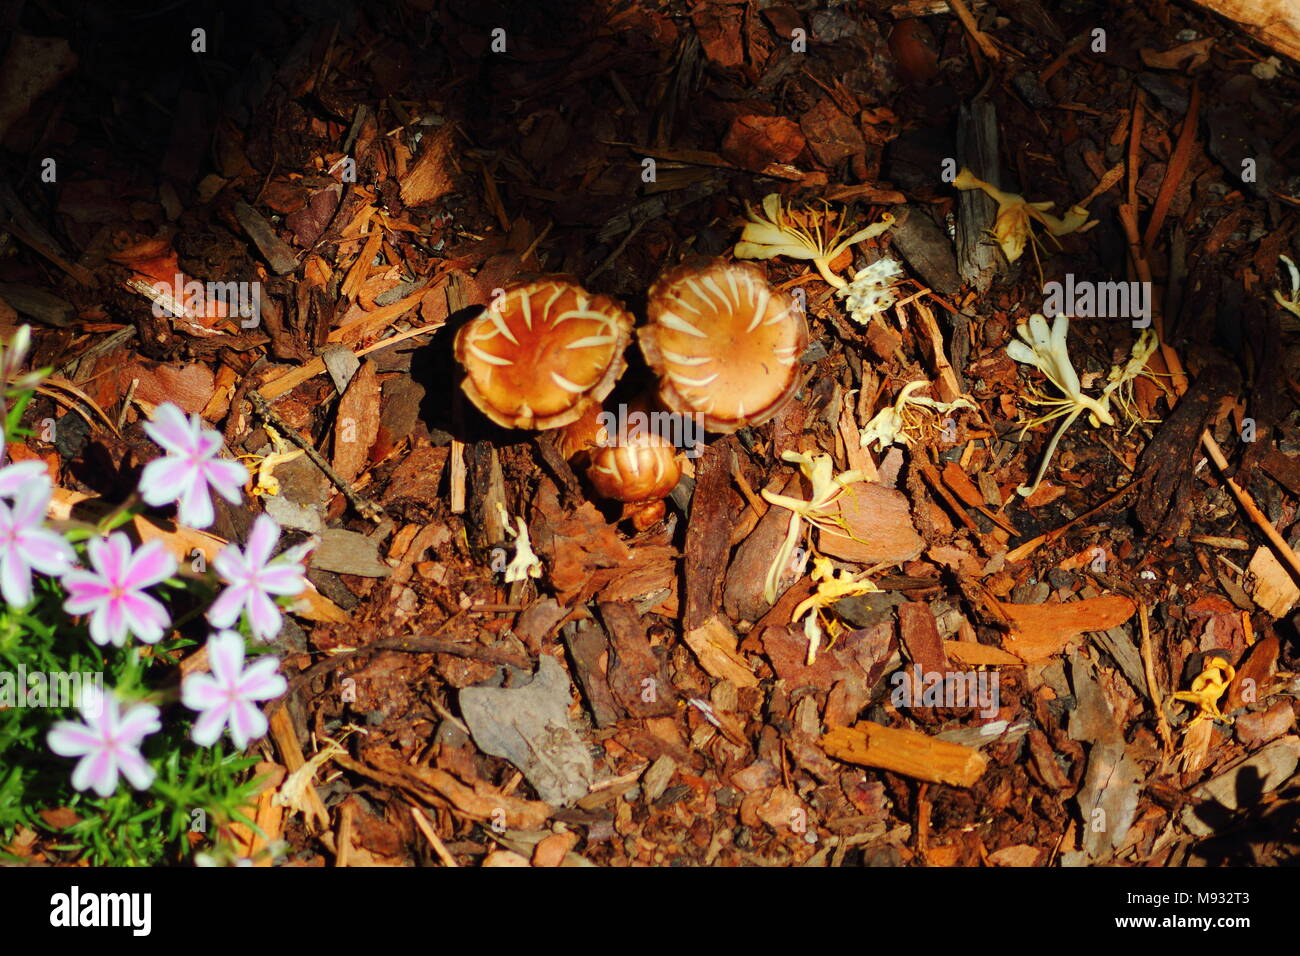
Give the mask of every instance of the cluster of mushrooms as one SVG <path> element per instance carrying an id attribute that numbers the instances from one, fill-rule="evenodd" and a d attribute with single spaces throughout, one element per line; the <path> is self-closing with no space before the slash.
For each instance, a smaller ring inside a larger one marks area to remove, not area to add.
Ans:
<path id="1" fill-rule="evenodd" d="M 619 441 L 601 424 L 602 405 L 627 367 L 625 353 L 634 332 L 633 316 L 615 298 L 591 293 L 567 277 L 547 276 L 504 289 L 482 313 L 462 327 L 455 338 L 455 356 L 465 370 L 462 391 L 485 416 L 503 427 L 532 430 L 562 429 L 557 443 L 562 453 L 581 468 L 598 494 L 624 503 L 624 514 L 639 531 L 650 527 L 664 515 L 663 499 L 676 487 L 682 472 L 681 452 L 668 437 L 641 428 Z M 633 407 L 646 412 L 661 410 L 689 417 L 713 433 L 730 433 L 771 420 L 792 398 L 798 385 L 798 359 L 810 342 L 806 319 L 792 297 L 771 287 L 758 266 L 721 259 L 694 259 L 661 274 L 648 293 L 646 324 L 634 329 L 640 350 L 659 385 Z"/>

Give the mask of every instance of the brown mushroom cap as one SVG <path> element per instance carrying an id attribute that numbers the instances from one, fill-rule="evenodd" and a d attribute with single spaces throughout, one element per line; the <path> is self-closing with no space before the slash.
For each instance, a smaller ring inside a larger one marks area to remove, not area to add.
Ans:
<path id="1" fill-rule="evenodd" d="M 641 502 L 664 498 L 673 491 L 681 477 L 681 467 L 676 447 L 668 440 L 647 431 L 629 436 L 624 444 L 591 449 L 591 463 L 586 473 L 594 488 L 605 497 L 624 502 Z"/>
<path id="2" fill-rule="evenodd" d="M 624 357 L 633 319 L 613 298 L 593 294 L 565 278 L 547 277 L 507 288 L 480 314 L 460 329 L 455 340 L 455 356 L 467 372 L 461 389 L 486 416 L 501 426 L 525 429 L 553 429 L 577 420 L 586 409 L 606 398 L 626 366 Z"/>
<path id="3" fill-rule="evenodd" d="M 792 397 L 798 384 L 798 359 L 809 343 L 807 323 L 791 297 L 772 288 L 756 265 L 717 260 L 689 261 L 661 276 L 651 288 L 648 300 L 649 324 L 638 331 L 638 343 L 648 363 L 660 378 L 660 399 L 672 412 L 702 414 L 705 428 L 725 434 L 770 420 Z"/>

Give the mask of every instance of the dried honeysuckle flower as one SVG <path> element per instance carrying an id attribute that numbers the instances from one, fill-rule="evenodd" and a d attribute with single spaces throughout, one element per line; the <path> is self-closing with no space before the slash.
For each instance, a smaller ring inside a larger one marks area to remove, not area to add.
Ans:
<path id="1" fill-rule="evenodd" d="M 1286 265 L 1289 273 L 1291 288 L 1289 295 L 1284 296 L 1280 289 L 1274 290 L 1273 294 L 1276 301 L 1281 307 L 1296 318 L 1300 320 L 1300 270 L 1292 260 L 1285 255 L 1279 255 L 1280 260 Z M 1287 319 L 1283 319 L 1283 326 L 1292 329 L 1300 328 L 1300 323 Z"/>
<path id="2" fill-rule="evenodd" d="M 1151 356 L 1159 346 L 1158 338 L 1153 329 L 1144 329 L 1132 347 L 1129 359 L 1122 365 L 1114 365 L 1107 377 L 1107 383 L 1102 392 L 1100 403 L 1109 409 L 1110 399 L 1114 397 L 1116 405 L 1124 416 L 1131 422 L 1133 427 L 1145 421 L 1138 412 L 1134 404 L 1132 395 L 1133 381 L 1146 374 L 1146 366 Z"/>
<path id="3" fill-rule="evenodd" d="M 816 655 L 821 646 L 824 636 L 819 614 L 814 610 L 805 617 L 803 627 L 805 636 L 808 641 L 808 649 L 806 657 L 806 666 L 813 666 L 816 661 Z M 792 622 L 798 618 L 792 618 Z"/>
<path id="4" fill-rule="evenodd" d="M 1068 319 L 1064 314 L 1057 315 L 1050 329 L 1042 314 L 1033 314 L 1028 322 L 1020 325 L 1017 331 L 1023 341 L 1012 340 L 1006 347 L 1007 354 L 1016 361 L 1037 367 L 1066 398 L 1060 399 L 1037 397 L 1029 399 L 1033 404 L 1049 406 L 1053 411 L 1024 423 L 1021 433 L 1065 415 L 1064 421 L 1050 440 L 1038 472 L 1032 484 L 1017 488 L 1017 493 L 1027 497 L 1038 487 L 1061 437 L 1079 415 L 1087 411 L 1093 424 L 1115 425 L 1114 420 L 1106 404 L 1084 394 L 1067 351 Z"/>
<path id="5" fill-rule="evenodd" d="M 254 465 L 254 485 L 249 493 L 254 496 L 274 496 L 280 494 L 280 483 L 273 473 L 278 466 L 294 460 L 306 454 L 302 449 L 291 448 L 272 426 L 264 423 L 263 427 L 269 438 L 273 449 L 271 453 L 259 459 L 255 456 L 246 456 L 250 464 Z"/>
<path id="6" fill-rule="evenodd" d="M 515 555 L 504 570 L 504 582 L 511 583 L 524 580 L 529 577 L 536 578 L 541 576 L 542 570 L 541 561 L 533 551 L 527 526 L 523 518 L 518 516 L 515 520 L 516 526 L 512 528 L 510 522 L 510 515 L 498 501 L 497 507 L 507 533 L 514 537 Z"/>
<path id="7" fill-rule="evenodd" d="M 952 184 L 960 190 L 980 189 L 997 202 L 999 206 L 992 234 L 1010 264 L 1016 262 L 1023 253 L 1026 243 L 1031 237 L 1031 220 L 1038 222 L 1054 237 L 1085 231 L 1096 224 L 1095 220 L 1089 221 L 1087 209 L 1079 205 L 1072 206 L 1061 218 L 1046 212 L 1055 205 L 1050 201 L 1030 203 L 1021 195 L 1003 191 L 973 175 L 969 170 L 962 168 Z"/>
<path id="8" fill-rule="evenodd" d="M 741 241 L 735 246 L 734 256 L 744 259 L 768 259 L 783 255 L 791 258 L 811 260 L 825 280 L 840 290 L 849 284 L 829 269 L 829 263 L 853 244 L 880 235 L 894 224 L 894 216 L 883 214 L 881 221 L 847 236 L 844 232 L 844 211 L 837 218 L 827 207 L 822 210 L 796 209 L 782 204 L 780 196 L 774 193 L 763 198 L 761 213 L 746 204 L 747 222 L 742 231 Z"/>
<path id="9" fill-rule="evenodd" d="M 788 567 L 806 521 L 811 526 L 842 533 L 842 521 L 837 513 L 832 517 L 826 513 L 848 486 L 865 478 L 860 471 L 847 471 L 835 476 L 831 456 L 824 454 L 811 456 L 789 450 L 782 455 L 783 460 L 796 463 L 812 485 L 811 498 L 807 501 L 763 489 L 761 495 L 772 504 L 792 511 L 786 537 L 781 544 L 766 574 L 764 594 L 768 603 L 775 603 L 777 585 L 783 570 Z"/>
<path id="10" fill-rule="evenodd" d="M 845 305 L 851 319 L 865 326 L 876 316 L 882 314 L 896 302 L 896 285 L 903 272 L 901 265 L 892 258 L 884 257 L 857 273 L 848 285 L 835 291 L 836 297 L 845 299 Z"/>
<path id="11" fill-rule="evenodd" d="M 814 567 L 810 577 L 817 583 L 817 590 L 794 609 L 791 618 L 792 623 L 807 614 L 804 625 L 805 635 L 810 639 L 806 662 L 808 666 L 814 666 L 823 631 L 819 618 L 823 609 L 843 598 L 879 592 L 879 588 L 871 581 L 859 579 L 857 575 L 847 571 L 836 572 L 830 559 L 825 557 L 816 557 L 813 562 Z"/>
<path id="12" fill-rule="evenodd" d="M 875 441 L 877 452 L 881 452 L 891 444 L 900 443 L 909 446 L 917 440 L 924 426 L 926 416 L 951 412 L 959 408 L 975 409 L 975 405 L 964 397 L 959 397 L 952 402 L 943 402 L 924 396 L 914 395 L 921 389 L 929 387 L 930 383 L 924 380 L 917 380 L 904 386 L 894 404 L 883 409 L 867 424 L 860 435 L 860 445 L 865 448 Z"/>

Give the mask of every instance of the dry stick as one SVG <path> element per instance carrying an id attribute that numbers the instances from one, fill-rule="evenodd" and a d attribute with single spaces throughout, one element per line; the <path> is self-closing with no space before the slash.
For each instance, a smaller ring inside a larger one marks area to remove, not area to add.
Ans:
<path id="1" fill-rule="evenodd" d="M 1145 100 L 1140 90 L 1136 96 L 1131 119 L 1131 127 L 1127 153 L 1126 167 L 1128 174 L 1128 185 L 1127 204 L 1136 216 L 1137 204 L 1138 164 L 1145 113 Z M 1135 262 L 1142 256 L 1134 255 Z"/>
<path id="2" fill-rule="evenodd" d="M 1300 558 L 1256 504 L 1246 490 L 1241 488 L 1227 473 L 1228 463 L 1217 443 L 1207 428 L 1201 435 L 1201 443 L 1207 454 L 1221 473 L 1223 479 L 1244 511 L 1266 536 L 1276 552 L 1287 564 L 1296 580 L 1300 584 Z"/>
<path id="3" fill-rule="evenodd" d="M 994 62 L 1000 61 L 1001 55 L 999 51 L 988 36 L 981 31 L 972 13 L 963 0 L 948 0 L 949 6 L 985 56 Z"/>
<path id="4" fill-rule="evenodd" d="M 1050 532 L 1046 532 L 1017 547 L 1007 555 L 1007 562 L 1018 562 L 1028 557 L 1042 545 L 1053 542 L 1062 536 L 1073 527 L 1088 520 L 1112 506 L 1151 477 L 1153 473 L 1149 472 L 1145 475 L 1137 477 L 1100 504 Z"/>
<path id="5" fill-rule="evenodd" d="M 1157 716 L 1157 728 L 1164 746 L 1165 756 L 1170 755 L 1173 751 L 1172 735 L 1164 713 L 1163 697 L 1155 677 L 1153 652 L 1147 606 L 1139 600 L 1138 605 L 1141 636 L 1141 654 L 1147 689 Z"/>
<path id="6" fill-rule="evenodd" d="M 967 529 L 978 535 L 980 530 L 977 525 L 943 482 L 938 473 L 928 459 L 923 456 L 916 456 L 913 461 L 923 477 L 937 495 L 941 497 L 954 515 L 963 525 Z"/>
<path id="7" fill-rule="evenodd" d="M 1063 50 L 1042 72 L 1038 77 L 1039 83 L 1045 85 L 1051 77 L 1067 64 L 1070 59 L 1088 43 L 1089 37 L 1088 33 L 1083 33 L 1070 42 Z"/>
<path id="8" fill-rule="evenodd" d="M 436 853 L 445 866 L 455 868 L 459 866 L 455 859 L 449 852 L 434 830 L 423 812 L 415 806 L 409 806 L 413 819 Z"/>
<path id="9" fill-rule="evenodd" d="M 269 722 L 269 729 L 289 773 L 295 773 L 307 763 L 291 718 L 285 709 L 276 710 Z M 329 814 L 312 782 L 308 781 L 305 791 L 309 811 L 304 814 L 306 825 L 314 833 L 318 822 L 323 828 L 328 826 Z"/>
<path id="10" fill-rule="evenodd" d="M 1189 166 L 1192 148 L 1195 142 L 1200 98 L 1198 86 L 1194 83 L 1191 91 L 1189 104 L 1179 136 L 1164 175 L 1143 239 L 1142 246 L 1144 259 L 1149 259 L 1155 239 L 1164 221 L 1175 193 Z"/>
<path id="11" fill-rule="evenodd" d="M 453 437 L 450 445 L 449 470 L 450 509 L 453 514 L 464 514 L 467 504 L 466 498 L 467 490 L 466 484 L 467 472 L 464 454 L 465 443 Z M 446 299 L 449 316 L 454 315 L 469 305 L 459 276 L 453 273 L 449 278 L 444 294 Z"/>
<path id="12" fill-rule="evenodd" d="M 344 802 L 341 807 L 335 844 L 336 867 L 347 867 L 351 842 L 353 805 L 351 802 Z"/>
<path id="13" fill-rule="evenodd" d="M 307 458 L 312 461 L 343 494 L 361 516 L 377 523 L 386 517 L 382 507 L 354 491 L 350 484 L 342 479 L 323 458 L 310 442 L 305 439 L 293 428 L 287 425 L 271 408 L 269 404 L 257 390 L 250 389 L 245 396 L 260 417 L 275 428 L 282 435 L 303 450 Z"/>
<path id="14" fill-rule="evenodd" d="M 1153 286 L 1151 270 L 1140 244 L 1136 196 L 1139 144 L 1143 122 L 1143 101 L 1140 94 L 1135 105 L 1128 153 L 1129 173 L 1129 201 L 1118 208 L 1118 214 L 1125 233 L 1134 268 L 1140 280 Z M 1189 384 L 1180 360 L 1172 348 L 1166 343 L 1161 310 L 1156 307 L 1153 295 L 1151 308 L 1153 320 L 1160 345 L 1160 352 L 1171 374 L 1172 383 L 1179 395 L 1184 394 Z"/>
<path id="15" fill-rule="evenodd" d="M 756 516 L 761 519 L 768 509 L 766 502 L 759 498 L 752 489 L 740 468 L 738 457 L 733 449 L 730 456 L 731 475 L 741 493 Z"/>
<path id="16" fill-rule="evenodd" d="M 590 284 L 594 279 L 608 268 L 623 252 L 629 243 L 650 220 L 646 217 L 636 217 L 635 221 L 623 238 L 616 247 L 586 278 L 586 283 Z"/>
<path id="17" fill-rule="evenodd" d="M 449 466 L 450 509 L 453 514 L 462 514 L 466 511 L 467 499 L 467 472 L 464 455 L 465 443 L 453 437 L 450 447 Z"/>
<path id="18" fill-rule="evenodd" d="M 530 672 L 534 664 L 528 658 L 509 651 L 480 645 L 460 643 L 429 637 L 402 637 L 382 640 L 327 657 L 292 679 L 286 693 L 268 708 L 268 716 L 273 715 L 299 690 L 310 681 L 326 675 L 357 656 L 382 650 L 389 650 L 412 653 L 436 653 L 468 658 L 495 664 L 509 665 Z M 443 623 L 443 628 L 457 617 L 453 617 Z"/>

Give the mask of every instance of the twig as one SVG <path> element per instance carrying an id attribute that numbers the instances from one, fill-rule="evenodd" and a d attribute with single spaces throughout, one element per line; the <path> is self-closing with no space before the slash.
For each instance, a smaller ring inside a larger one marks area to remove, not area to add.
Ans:
<path id="1" fill-rule="evenodd" d="M 269 404 L 257 390 L 250 389 L 245 396 L 260 417 L 275 428 L 279 433 L 303 450 L 307 458 L 313 462 L 339 490 L 362 516 L 377 523 L 387 516 L 382 507 L 359 494 L 335 472 L 314 447 L 293 428 L 285 423 L 271 408 Z"/>
<path id="2" fill-rule="evenodd" d="M 274 715 L 291 696 L 312 680 L 325 676 L 345 663 L 360 655 L 385 650 L 413 653 L 445 654 L 479 660 L 495 664 L 512 666 L 530 672 L 534 664 L 526 657 L 507 650 L 428 637 L 401 637 L 381 640 L 334 655 L 321 661 L 294 677 L 286 694 L 268 708 L 268 716 Z M 443 623 L 443 627 L 457 618 L 453 617 Z"/>
<path id="3" fill-rule="evenodd" d="M 1090 519 L 1097 514 L 1112 506 L 1150 478 L 1155 472 L 1149 472 L 1145 475 L 1137 477 L 1100 504 L 1053 530 L 1039 535 L 1008 553 L 1006 561 L 1017 562 L 1025 559 L 1043 545 L 1057 540 L 1071 528 Z"/>
<path id="4" fill-rule="evenodd" d="M 1178 139 L 1166 169 L 1143 239 L 1142 246 L 1144 258 L 1150 258 L 1156 236 L 1164 221 L 1175 193 L 1188 168 L 1198 120 L 1200 98 L 1199 87 L 1193 83 L 1189 104 Z"/>
<path id="5" fill-rule="evenodd" d="M 449 462 L 450 470 L 449 482 L 450 488 L 450 509 L 453 514 L 463 514 L 466 509 L 466 479 L 467 475 L 464 454 L 465 444 L 454 437 L 451 442 Z"/>
<path id="6" fill-rule="evenodd" d="M 1153 652 L 1147 608 L 1145 602 L 1139 601 L 1138 605 L 1141 636 L 1141 654 L 1148 693 L 1157 716 L 1157 728 L 1164 746 L 1165 755 L 1169 756 L 1173 751 L 1173 742 L 1171 732 L 1164 711 L 1164 699 L 1157 682 L 1154 669 Z"/>
<path id="7" fill-rule="evenodd" d="M 1249 493 L 1238 485 L 1227 473 L 1228 463 L 1216 441 L 1207 428 L 1201 435 L 1201 445 L 1220 472 L 1223 479 L 1244 511 L 1269 540 L 1278 556 L 1287 564 L 1295 580 L 1300 583 L 1300 558 L 1257 505 Z"/>
<path id="8" fill-rule="evenodd" d="M 978 25 L 972 13 L 963 0 L 948 0 L 949 6 L 978 46 L 981 52 L 993 62 L 998 62 L 1001 58 L 1000 52 L 989 37 L 979 29 Z"/>
<path id="9" fill-rule="evenodd" d="M 609 267 L 622 253 L 630 242 L 649 220 L 643 217 L 637 217 L 628 231 L 613 251 L 588 275 L 586 280 L 588 284 Z"/>
<path id="10" fill-rule="evenodd" d="M 449 852 L 428 821 L 424 813 L 418 808 L 414 806 L 409 806 L 412 817 L 419 828 L 445 866 L 455 868 L 459 866 L 455 859 Z"/>

